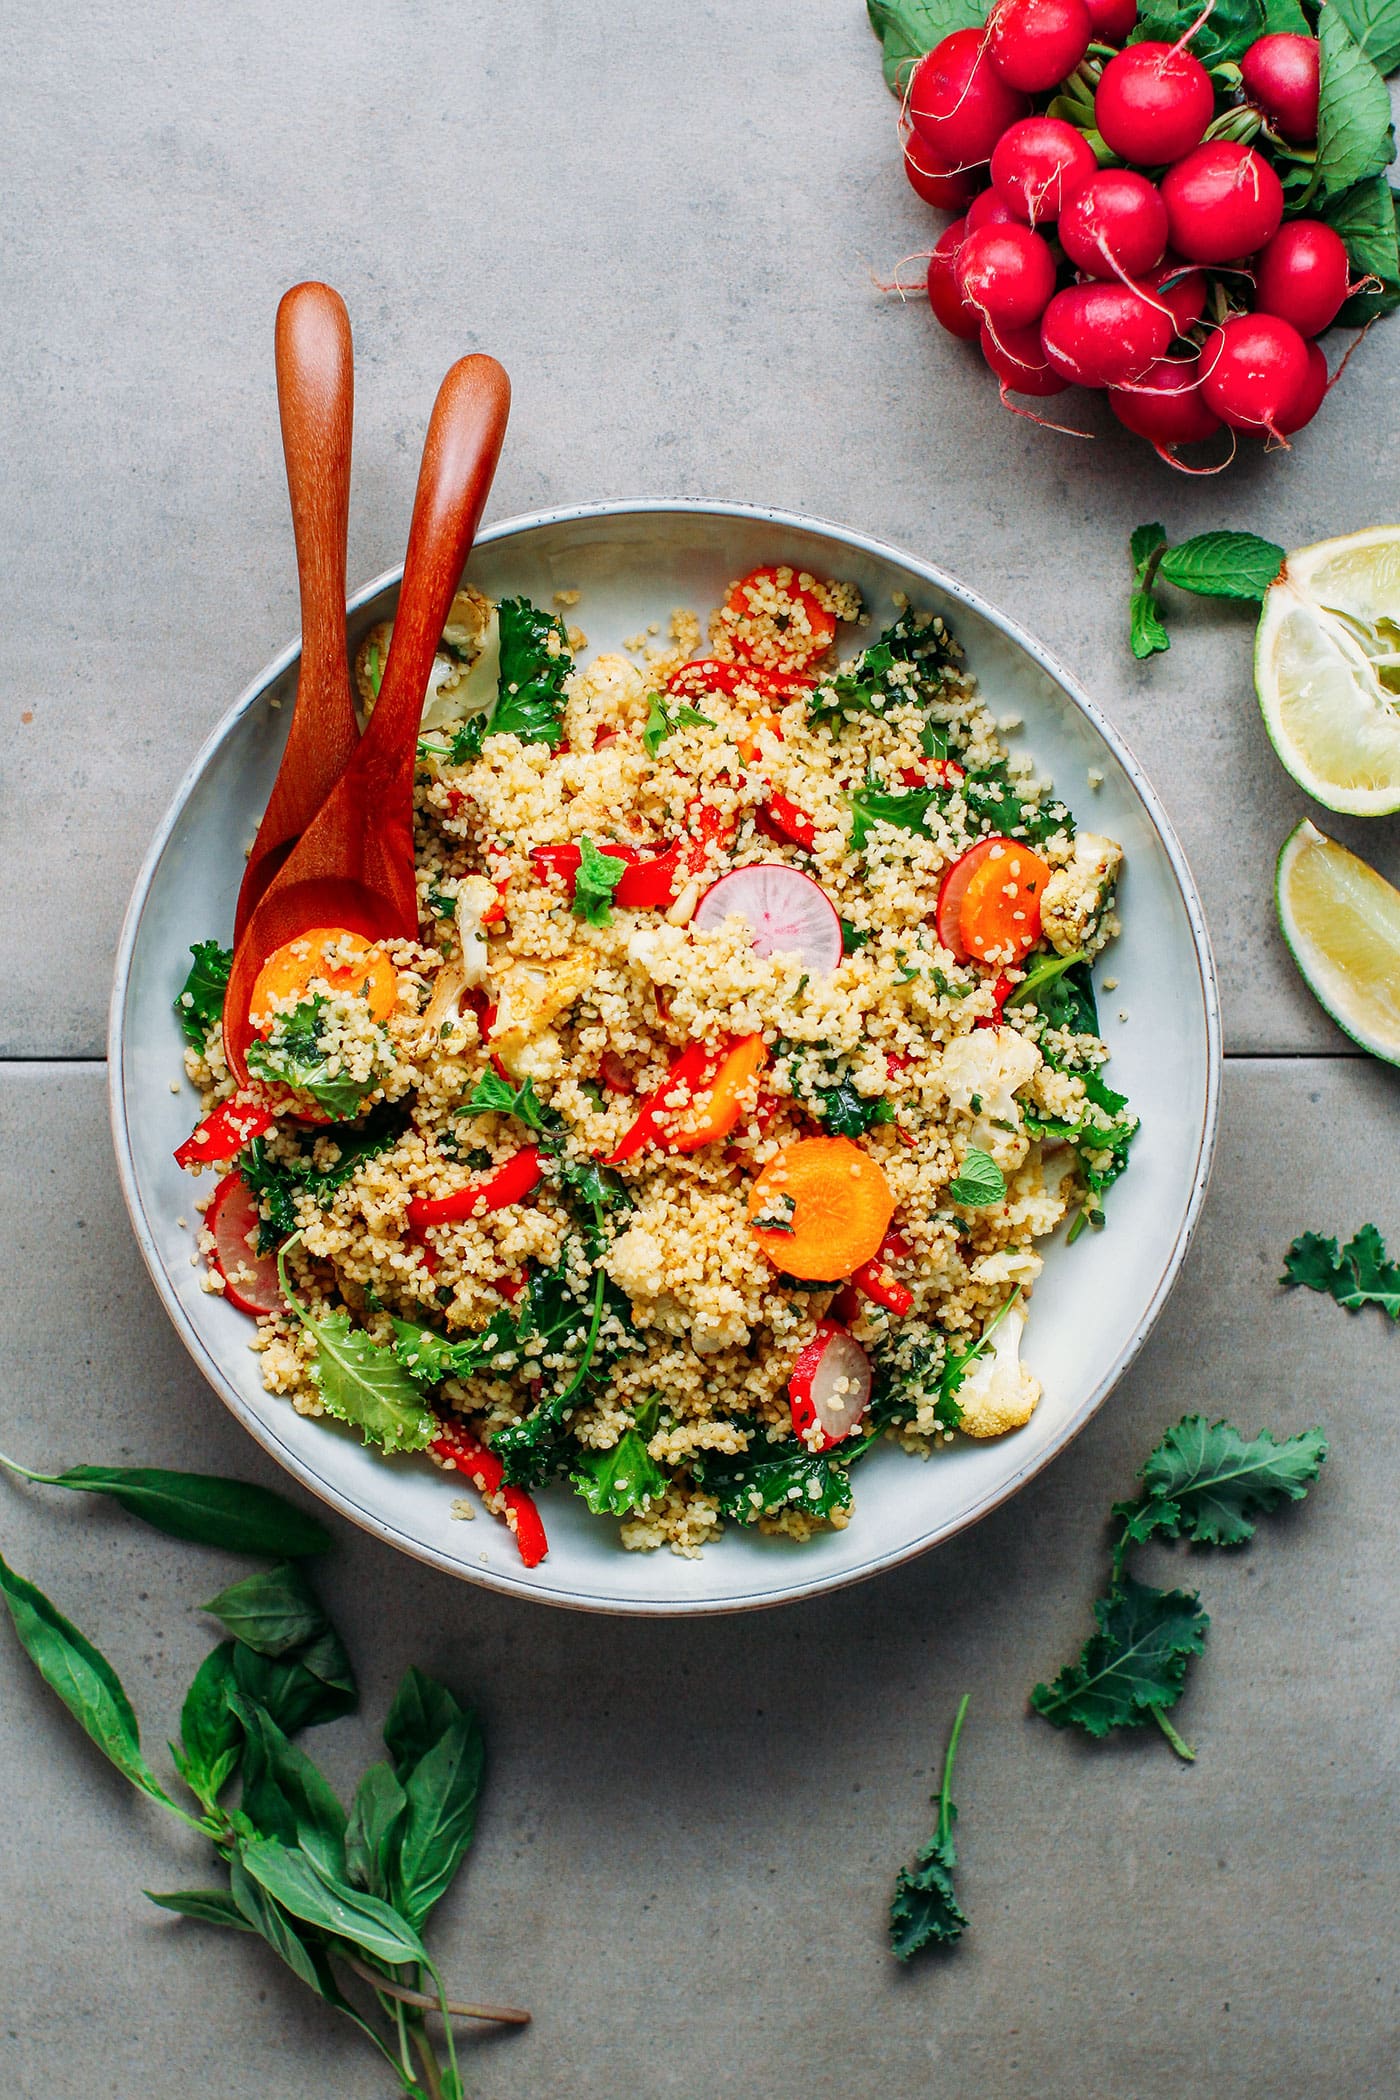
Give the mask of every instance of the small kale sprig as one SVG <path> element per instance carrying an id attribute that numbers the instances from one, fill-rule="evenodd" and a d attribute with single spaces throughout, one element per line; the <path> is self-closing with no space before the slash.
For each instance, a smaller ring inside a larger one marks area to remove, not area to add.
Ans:
<path id="1" fill-rule="evenodd" d="M 500 644 L 498 696 L 487 727 L 488 734 L 514 734 L 525 742 L 544 742 L 554 747 L 561 741 L 565 686 L 574 666 L 564 623 L 522 598 L 501 600 L 498 609 Z"/>
<path id="2" fill-rule="evenodd" d="M 209 939 L 191 946 L 192 965 L 173 1006 L 187 1042 L 203 1054 L 210 1027 L 221 1018 L 234 952 Z"/>
<path id="3" fill-rule="evenodd" d="M 957 1899 L 952 1876 L 958 1860 L 952 1831 L 958 1812 L 950 1794 L 956 1754 L 970 1695 L 964 1694 L 959 1704 L 947 1744 L 939 1792 L 933 1798 L 939 1812 L 933 1836 L 921 1850 L 913 1866 L 899 1871 L 890 1912 L 891 1945 L 896 1958 L 903 1963 L 932 1943 L 951 1944 L 961 1937 L 969 1922 Z"/>
<path id="4" fill-rule="evenodd" d="M 334 1140 L 339 1155 L 333 1165 L 318 1169 L 309 1157 L 272 1157 L 263 1138 L 252 1140 L 238 1160 L 244 1180 L 261 1200 L 263 1215 L 259 1233 L 258 1253 L 269 1253 L 299 1227 L 297 1197 L 304 1193 L 322 1208 L 328 1207 L 337 1193 L 363 1164 L 392 1148 L 408 1125 L 408 1111 L 404 1105 L 381 1102 L 361 1124 L 328 1126 L 315 1131 L 316 1141 Z"/>
<path id="5" fill-rule="evenodd" d="M 1155 587 L 1161 579 L 1194 594 L 1258 602 L 1281 571 L 1286 550 L 1249 532 L 1209 530 L 1170 547 L 1163 526 L 1156 522 L 1137 527 L 1130 539 L 1133 582 L 1130 604 L 1130 644 L 1134 655 L 1142 660 L 1171 647 Z"/>
<path id="6" fill-rule="evenodd" d="M 258 1079 L 306 1093 L 332 1115 L 351 1119 L 380 1082 L 375 1078 L 356 1080 L 342 1070 L 332 1073 L 330 1056 L 324 1047 L 325 995 L 315 994 L 278 1019 L 269 1038 L 253 1040 L 247 1051 L 248 1070 Z"/>
<path id="7" fill-rule="evenodd" d="M 1377 1305 L 1393 1320 L 1400 1319 L 1400 1264 L 1389 1260 L 1385 1242 L 1375 1224 L 1366 1224 L 1339 1250 L 1338 1241 L 1309 1231 L 1295 1238 L 1285 1255 L 1282 1285 L 1303 1287 L 1329 1296 L 1351 1313 L 1371 1304 Z"/>
<path id="8" fill-rule="evenodd" d="M 1076 1663 L 1068 1664 L 1050 1685 L 1037 1684 L 1031 1694 L 1031 1707 L 1057 1727 L 1074 1726 L 1095 1737 L 1154 1720 L 1178 1755 L 1190 1762 L 1195 1755 L 1166 1716 L 1182 1695 L 1189 1658 L 1202 1652 L 1210 1621 L 1195 1592 L 1163 1591 L 1141 1583 L 1125 1570 L 1128 1551 L 1156 1535 L 1211 1547 L 1241 1545 L 1253 1536 L 1256 1516 L 1304 1497 L 1328 1454 L 1324 1436 L 1314 1428 L 1277 1443 L 1268 1430 L 1249 1440 L 1230 1424 L 1190 1415 L 1168 1432 L 1142 1468 L 1143 1494 L 1113 1509 L 1120 1531 L 1113 1550 L 1110 1590 L 1093 1605 L 1097 1627 Z"/>
<path id="9" fill-rule="evenodd" d="M 941 695 L 949 668 L 957 662 L 959 653 L 940 618 L 906 608 L 875 642 L 862 651 L 852 663 L 821 682 L 808 699 L 808 715 L 813 724 L 839 728 L 845 719 L 862 714 L 881 714 L 892 707 L 912 705 L 926 708 Z"/>
<path id="10" fill-rule="evenodd" d="M 108 1659 L 39 1589 L 0 1559 L 0 1591 L 16 1633 L 36 1669 L 94 1743 L 136 1789 L 207 1840 L 226 1876 L 210 1886 L 147 1894 L 158 1907 L 192 1920 L 260 1936 L 304 1984 L 358 2027 L 389 2064 L 408 2100 L 463 2100 L 453 2024 L 463 2018 L 520 2024 L 529 2016 L 511 2008 L 454 2004 L 421 1935 L 424 1924 L 454 1878 L 473 1837 L 484 1762 L 479 1723 L 447 1688 L 412 1668 L 399 1687 L 383 1729 L 389 1758 L 366 1771 L 348 1815 L 325 1776 L 293 1736 L 354 1710 L 358 1692 L 342 1643 L 299 1564 L 260 1570 L 226 1588 L 205 1607 L 227 1635 L 204 1659 L 185 1697 L 171 1761 L 194 1803 L 193 1813 L 170 1793 L 146 1758 L 132 1701 Z M 211 1518 L 245 1512 L 257 1528 L 280 1520 L 294 1537 L 310 1520 L 280 1498 L 238 1482 L 136 1470 L 133 1479 L 161 1481 L 164 1513 L 180 1504 L 197 1529 L 176 1534 L 228 1545 L 208 1529 Z M 428 2013 L 443 2019 L 445 2061 L 429 2035 Z M 224 1799 L 237 1776 L 237 1806 Z"/>

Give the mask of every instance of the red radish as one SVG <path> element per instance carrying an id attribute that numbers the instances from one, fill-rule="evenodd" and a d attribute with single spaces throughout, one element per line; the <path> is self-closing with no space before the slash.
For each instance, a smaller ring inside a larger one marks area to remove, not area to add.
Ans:
<path id="1" fill-rule="evenodd" d="M 970 952 L 963 943 L 960 927 L 961 909 L 969 882 L 995 845 L 1008 846 L 1014 842 L 995 836 L 988 836 L 978 841 L 949 866 L 942 877 L 935 913 L 935 929 L 939 943 L 963 963 L 971 960 Z"/>
<path id="2" fill-rule="evenodd" d="M 1219 419 L 1202 400 L 1199 357 L 1181 360 L 1161 359 L 1128 386 L 1111 388 L 1107 399 L 1116 418 L 1131 432 L 1149 441 L 1163 458 L 1178 444 L 1199 442 L 1222 428 Z"/>
<path id="3" fill-rule="evenodd" d="M 1284 203 L 1281 181 L 1268 161 L 1256 149 L 1230 140 L 1213 140 L 1195 147 L 1166 172 L 1162 184 L 1173 249 L 1189 260 L 1212 265 L 1238 261 L 1267 244 L 1279 229 Z"/>
<path id="4" fill-rule="evenodd" d="M 1286 319 L 1305 337 L 1317 336 L 1332 324 L 1346 298 L 1349 284 L 1349 260 L 1345 245 L 1334 229 L 1319 220 L 1300 219 L 1284 224 L 1263 249 L 1256 266 L 1256 310 Z"/>
<path id="5" fill-rule="evenodd" d="M 1090 18 L 1083 0 L 998 0 L 987 27 L 991 62 L 1000 76 L 1011 88 L 1035 95 L 1055 87 L 1076 69 L 1086 54 L 1092 33 Z"/>
<path id="6" fill-rule="evenodd" d="M 1293 144 L 1310 145 L 1317 137 L 1320 86 L 1320 45 L 1315 38 L 1297 33 L 1285 32 L 1262 36 L 1240 58 L 1243 90 L 1283 139 Z"/>
<path id="7" fill-rule="evenodd" d="M 1317 413 L 1328 390 L 1330 379 L 1325 355 L 1317 341 L 1309 341 L 1307 345 L 1308 361 L 1308 374 L 1302 391 L 1290 408 L 1278 421 L 1278 428 L 1284 435 L 1291 435 L 1309 423 Z"/>
<path id="8" fill-rule="evenodd" d="M 241 1173 L 235 1170 L 223 1177 L 215 1191 L 205 1217 L 205 1225 L 214 1237 L 213 1264 L 225 1284 L 224 1297 L 236 1308 L 255 1317 L 277 1313 L 282 1303 L 276 1253 L 258 1254 L 257 1244 L 261 1221 L 258 1200 Z"/>
<path id="9" fill-rule="evenodd" d="M 763 957 L 779 954 L 796 954 L 811 971 L 831 974 L 842 960 L 843 946 L 840 918 L 823 889 L 808 876 L 780 862 L 762 862 L 733 870 L 713 884 L 702 899 L 691 924 L 698 929 L 712 929 L 737 916 L 752 929 L 754 950 Z"/>
<path id="10" fill-rule="evenodd" d="M 942 327 L 952 335 L 969 340 L 978 336 L 982 325 L 981 317 L 964 299 L 957 285 L 955 270 L 957 256 L 966 232 L 966 220 L 958 220 L 947 228 L 930 255 L 927 274 L 927 294 L 932 311 Z"/>
<path id="11" fill-rule="evenodd" d="M 990 225 L 968 235 L 959 251 L 955 268 L 956 285 L 964 300 L 994 329 L 1023 327 L 1039 318 L 1054 293 L 1056 272 L 1054 256 L 1045 240 L 1022 224 Z"/>
<path id="12" fill-rule="evenodd" d="M 1114 45 L 1123 45 L 1137 22 L 1137 0 L 1084 0 L 1090 19 L 1093 40 Z"/>
<path id="13" fill-rule="evenodd" d="M 1165 354 L 1175 334 L 1175 324 L 1168 309 L 1143 287 L 1112 282 L 1070 287 L 1055 296 L 1042 319 L 1042 342 L 1050 363 L 1066 380 L 1092 388 L 1119 385 L 1137 377 Z"/>
<path id="14" fill-rule="evenodd" d="M 1047 116 L 1032 116 L 1009 127 L 993 152 L 991 164 L 993 190 L 1017 218 L 1034 226 L 1060 217 L 1065 203 L 1096 171 L 1097 161 L 1084 135 L 1066 122 Z"/>
<path id="15" fill-rule="evenodd" d="M 1024 214 L 1018 213 L 994 186 L 979 192 L 969 207 L 966 216 L 968 233 L 978 231 L 987 225 L 1025 223 Z"/>
<path id="16" fill-rule="evenodd" d="M 1065 390 L 1068 384 L 1050 365 L 1043 350 L 1039 329 L 1033 325 L 1022 328 L 1002 330 L 996 335 L 985 325 L 981 332 L 981 349 L 988 365 L 1007 390 L 1035 397 L 1047 397 Z"/>
<path id="17" fill-rule="evenodd" d="M 1146 40 L 1117 53 L 1106 64 L 1095 95 L 1095 125 L 1112 152 L 1130 162 L 1148 166 L 1176 161 L 1199 142 L 1214 113 L 1214 94 L 1209 74 L 1199 61 L 1178 46 Z"/>
<path id="18" fill-rule="evenodd" d="M 1155 270 L 1145 273 L 1145 281 L 1172 314 L 1179 335 L 1183 335 L 1203 315 L 1207 294 L 1206 280 L 1202 271 L 1190 267 L 1177 258 L 1167 255 Z"/>
<path id="19" fill-rule="evenodd" d="M 1167 212 L 1158 189 L 1144 176 L 1129 169 L 1091 170 L 1087 179 L 1075 192 L 1060 214 L 1058 236 L 1068 258 L 1077 268 L 1096 278 L 1144 277 L 1161 262 L 1167 243 Z"/>
<path id="20" fill-rule="evenodd" d="M 1008 86 L 991 65 L 984 29 L 970 27 L 950 33 L 918 61 L 911 78 L 908 105 L 909 119 L 934 158 L 948 168 L 968 168 L 988 160 L 1001 132 L 1028 111 L 1027 98 Z"/>
<path id="21" fill-rule="evenodd" d="M 1203 398 L 1207 406 L 1232 428 L 1281 435 L 1281 425 L 1302 401 L 1309 381 L 1308 347 L 1301 335 L 1287 322 L 1271 315 L 1249 314 L 1232 317 L 1205 346 L 1201 356 Z"/>
<path id="22" fill-rule="evenodd" d="M 953 211 L 963 211 L 976 193 L 976 182 L 974 172 L 950 170 L 933 161 L 916 135 L 904 141 L 903 158 L 906 176 L 915 193 L 924 201 L 938 208 Z"/>
<path id="23" fill-rule="evenodd" d="M 810 1449 L 825 1450 L 844 1440 L 860 1422 L 869 1403 L 873 1381 L 870 1361 L 864 1349 L 845 1328 L 826 1318 L 795 1360 L 788 1387 L 793 1427 Z"/>

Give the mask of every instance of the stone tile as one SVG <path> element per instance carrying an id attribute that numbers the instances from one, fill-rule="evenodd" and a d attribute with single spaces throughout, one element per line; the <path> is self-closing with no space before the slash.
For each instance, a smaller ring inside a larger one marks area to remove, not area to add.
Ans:
<path id="1" fill-rule="evenodd" d="M 1396 1331 L 1275 1283 L 1284 1246 L 1304 1226 L 1346 1232 L 1370 1217 L 1400 1244 L 1392 1165 L 1396 1079 L 1369 1062 L 1240 1060 L 1228 1066 L 1222 1151 L 1201 1231 L 1174 1299 L 1133 1373 L 1073 1448 L 1005 1510 L 920 1564 L 812 1606 L 708 1623 L 637 1623 L 548 1612 L 454 1585 L 341 1525 L 321 1582 L 362 1674 L 364 1715 L 318 1733 L 313 1747 L 347 1792 L 400 1671 L 416 1660 L 477 1697 L 490 1732 L 492 1772 L 474 1860 L 434 1932 L 447 1974 L 471 1991 L 531 2005 L 531 2031 L 469 2048 L 471 2089 L 486 2100 L 753 2091 L 770 2100 L 981 2089 L 1011 2100 L 1069 2091 L 1168 2100 L 1194 2088 L 1254 2100 L 1331 2091 L 1378 2100 L 1396 2090 L 1395 1873 Z M 252 1944 L 156 1916 L 139 1891 L 205 1879 L 199 1846 L 112 1778 L 23 1662 L 6 1628 L 0 1638 L 0 1744 L 9 1836 L 0 1850 L 0 2090 L 18 2100 L 217 2092 L 222 2100 L 384 2094 L 373 2057 Z M 37 1065 L 0 1072 L 9 1363 L 0 1447 L 31 1464 L 122 1458 L 279 1478 L 189 1367 L 142 1271 L 111 1172 L 99 1067 Z M 1199 1761 L 1183 1767 L 1153 1733 L 1099 1747 L 1054 1734 L 1025 1711 L 1027 1689 L 1076 1651 L 1103 1568 L 1102 1520 L 1163 1428 L 1190 1409 L 1286 1431 L 1322 1422 L 1333 1450 L 1317 1490 L 1239 1555 L 1163 1556 L 1144 1573 L 1200 1586 L 1215 1628 L 1179 1714 Z M 0 1486 L 3 1550 L 108 1651 L 134 1695 L 156 1765 L 210 1631 L 195 1608 L 237 1571 L 231 1558 L 170 1542 L 80 1498 Z M 972 1693 L 957 1788 L 970 1935 L 952 1957 L 898 1972 L 882 1942 L 892 1872 L 923 1840 L 944 1732 L 961 1691 Z"/>
<path id="2" fill-rule="evenodd" d="M 454 8 L 220 11 L 206 0 L 133 18 L 80 1 L 75 9 L 23 7 L 25 66 L 7 93 L 12 203 L 0 328 L 0 512 L 8 525 L 4 823 L 7 863 L 25 870 L 0 896 L 0 1050 L 14 1056 L 99 1054 L 116 928 L 147 839 L 200 740 L 233 696 L 296 629 L 295 593 L 270 363 L 274 304 L 290 281 L 320 273 L 345 290 L 357 331 L 360 397 L 350 576 L 357 583 L 401 557 L 421 434 L 437 377 L 464 350 L 491 347 L 513 372 L 517 407 L 492 514 L 615 495 L 715 495 L 814 511 L 917 548 L 1016 614 L 1079 674 L 1157 780 L 1197 871 L 1220 953 L 1231 1041 L 1237 1049 L 1336 1051 L 1344 1046 L 1295 981 L 1273 927 L 1269 885 L 1276 848 L 1306 805 L 1273 761 L 1250 694 L 1248 621 L 1236 610 L 1182 601 L 1172 655 L 1140 669 L 1125 650 L 1128 530 L 1157 514 L 1174 535 L 1224 520 L 1294 544 L 1389 514 L 1396 415 L 1383 331 L 1363 346 L 1334 404 L 1285 458 L 1247 457 L 1219 484 L 1182 481 L 1084 400 L 1092 445 L 1005 416 L 973 352 L 941 336 L 924 308 L 877 292 L 900 256 L 927 246 L 938 221 L 906 189 L 873 39 L 855 0 L 808 0 L 797 36 L 787 13 L 726 0 L 680 9 L 647 0 L 511 14 L 479 0 Z M 35 968 L 63 924 L 62 965 Z"/>

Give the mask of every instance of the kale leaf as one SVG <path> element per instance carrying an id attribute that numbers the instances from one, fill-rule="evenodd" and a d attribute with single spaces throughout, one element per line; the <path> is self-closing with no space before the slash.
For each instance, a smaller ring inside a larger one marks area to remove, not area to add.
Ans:
<path id="1" fill-rule="evenodd" d="M 863 1095 L 846 1079 L 831 1087 L 818 1089 L 817 1095 L 822 1119 L 829 1134 L 857 1139 L 874 1127 L 894 1122 L 896 1113 L 894 1105 L 887 1097 Z"/>
<path id="2" fill-rule="evenodd" d="M 1051 1685 L 1037 1684 L 1030 1695 L 1033 1709 L 1056 1727 L 1075 1726 L 1100 1739 L 1114 1728 L 1140 1725 L 1174 1705 L 1181 1695 L 1188 1660 L 1202 1652 L 1209 1620 L 1194 1592 L 1157 1590 L 1124 1573 L 1107 1595 L 1094 1602 L 1097 1632 L 1089 1638 L 1078 1662 L 1064 1667 Z"/>
<path id="3" fill-rule="evenodd" d="M 1256 1515 L 1271 1512 L 1284 1500 L 1300 1501 L 1315 1481 L 1329 1451 L 1321 1430 L 1307 1430 L 1277 1443 L 1267 1429 L 1247 1440 L 1232 1424 L 1189 1415 L 1165 1435 L 1141 1469 L 1145 1492 L 1138 1501 L 1115 1505 L 1114 1515 L 1124 1521 L 1124 1543 L 1139 1544 L 1157 1532 L 1207 1545 L 1239 1545 L 1253 1537 Z"/>
<path id="4" fill-rule="evenodd" d="M 899 1870 L 890 1913 L 891 1948 L 902 1963 L 930 1944 L 955 1942 L 969 1923 L 957 1900 L 952 1878 L 957 1859 L 952 1830 L 958 1813 L 950 1794 L 955 1756 L 970 1696 L 966 1693 L 959 1704 L 946 1751 L 939 1793 L 933 1797 L 939 1813 L 933 1836 L 920 1852 L 913 1867 Z"/>
<path id="5" fill-rule="evenodd" d="M 644 1511 L 665 1494 L 669 1479 L 665 1468 L 652 1459 L 646 1446 L 655 1432 L 660 1409 L 659 1396 L 652 1396 L 614 1446 L 604 1450 L 580 1448 L 570 1469 L 570 1481 L 592 1512 L 620 1517 Z"/>
<path id="6" fill-rule="evenodd" d="M 863 713 L 883 714 L 889 708 L 913 704 L 926 707 L 942 693 L 948 669 L 956 664 L 960 653 L 940 617 L 920 614 L 907 607 L 875 643 L 863 650 L 851 665 L 818 685 L 808 701 L 808 715 L 814 724 L 838 727 L 847 716 Z"/>
<path id="7" fill-rule="evenodd" d="M 884 791 L 872 780 L 861 786 L 851 795 L 852 819 L 849 845 L 854 852 L 863 850 L 874 826 L 878 823 L 928 836 L 926 820 L 929 810 L 947 797 L 948 789 L 932 787 L 893 793 Z"/>
<path id="8" fill-rule="evenodd" d="M 524 742 L 545 742 L 553 748 L 562 740 L 562 718 L 566 682 L 574 666 L 564 623 L 520 597 L 499 602 L 500 664 L 497 701 L 488 721 L 487 734 L 514 734 Z"/>
<path id="9" fill-rule="evenodd" d="M 332 1115 L 349 1119 L 379 1083 L 377 1079 L 357 1080 L 343 1073 L 331 1074 L 329 1057 L 323 1046 L 325 996 L 318 993 L 278 1019 L 271 1038 L 254 1040 L 247 1052 L 248 1069 L 259 1079 L 307 1093 Z"/>
<path id="10" fill-rule="evenodd" d="M 484 1328 L 453 1340 L 417 1323 L 391 1316 L 394 1332 L 393 1355 L 420 1385 L 435 1385 L 450 1377 L 465 1381 L 485 1373 L 514 1368 L 520 1361 L 516 1318 L 509 1304 L 496 1309 Z"/>
<path id="11" fill-rule="evenodd" d="M 197 943 L 190 948 L 193 962 L 182 988 L 173 1004 L 187 1043 L 203 1053 L 210 1027 L 221 1018 L 234 952 L 211 940 Z"/>
<path id="12" fill-rule="evenodd" d="M 1098 1015 L 1090 965 L 1085 954 L 1077 951 L 1067 956 L 1041 954 L 1033 959 L 1022 983 L 1011 991 L 1005 1004 L 1012 1009 L 1027 1005 L 1035 1006 L 1050 1028 L 1076 1034 L 1099 1035 Z"/>
<path id="13" fill-rule="evenodd" d="M 352 1328 L 349 1312 L 343 1308 L 318 1316 L 309 1312 L 292 1291 L 285 1266 L 290 1241 L 278 1255 L 278 1271 L 284 1297 L 317 1346 L 311 1374 L 327 1413 L 360 1429 L 364 1440 L 390 1453 L 423 1449 L 439 1431 L 438 1418 L 424 1400 L 417 1384 L 390 1349 L 374 1341 L 369 1334 Z"/>
<path id="14" fill-rule="evenodd" d="M 1353 1312 L 1369 1304 L 1378 1304 L 1391 1319 L 1400 1319 L 1400 1263 L 1389 1261 L 1384 1240 L 1375 1224 L 1364 1225 L 1340 1251 L 1337 1240 L 1307 1231 L 1292 1242 L 1285 1256 L 1285 1273 L 1280 1282 L 1288 1286 L 1301 1286 L 1333 1297 L 1338 1304 Z"/>
<path id="15" fill-rule="evenodd" d="M 960 788 L 972 819 L 985 825 L 989 833 L 1011 836 L 1021 835 L 1039 845 L 1061 830 L 1072 839 L 1075 823 L 1065 804 L 1057 799 L 1039 801 L 1032 797 L 1023 797 L 1012 779 L 1007 761 L 999 760 L 986 767 L 967 772 Z"/>
<path id="16" fill-rule="evenodd" d="M 813 1452 L 795 1438 L 777 1444 L 769 1441 L 764 1426 L 756 1420 L 742 1419 L 735 1426 L 748 1433 L 748 1447 L 739 1453 L 697 1452 L 690 1464 L 696 1483 L 715 1496 L 722 1513 L 738 1522 L 751 1523 L 794 1507 L 813 1517 L 827 1517 L 852 1505 L 849 1466 L 872 1439 L 825 1453 Z"/>
<path id="17" fill-rule="evenodd" d="M 305 1155 L 291 1159 L 271 1157 L 264 1138 L 252 1140 L 238 1162 L 244 1179 L 261 1200 L 264 1211 L 259 1233 L 259 1254 L 271 1252 L 298 1227 L 297 1196 L 305 1192 L 322 1208 L 328 1207 L 338 1190 L 348 1182 L 361 1165 L 394 1146 L 409 1122 L 407 1110 L 401 1105 L 381 1102 L 360 1125 L 331 1125 L 316 1132 L 317 1140 L 333 1139 L 340 1154 L 335 1164 L 320 1170 Z"/>

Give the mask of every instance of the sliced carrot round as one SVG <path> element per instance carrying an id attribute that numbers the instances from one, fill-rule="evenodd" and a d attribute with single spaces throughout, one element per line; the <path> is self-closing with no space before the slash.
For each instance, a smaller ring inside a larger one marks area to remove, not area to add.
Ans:
<path id="1" fill-rule="evenodd" d="M 251 1023 L 259 1033 L 268 1033 L 277 1014 L 298 1004 L 314 979 L 323 979 L 337 992 L 360 993 L 367 999 L 373 1019 L 381 1023 L 392 1013 L 397 999 L 397 973 L 388 958 L 363 937 L 342 927 L 315 928 L 276 949 L 263 964 L 254 983 L 249 1010 Z"/>
<path id="2" fill-rule="evenodd" d="M 801 1139 L 785 1147 L 755 1180 L 748 1198 L 748 1219 L 756 1240 L 776 1269 L 808 1281 L 836 1281 L 847 1277 L 875 1256 L 889 1227 L 896 1203 L 883 1169 L 873 1157 L 846 1137 Z"/>
<path id="3" fill-rule="evenodd" d="M 686 1112 L 683 1129 L 667 1141 L 669 1149 L 686 1155 L 728 1137 L 740 1120 L 746 1106 L 756 1105 L 756 1091 L 750 1084 L 768 1061 L 768 1047 L 759 1033 L 740 1039 L 724 1056 L 707 1088 L 697 1092 L 698 1111 L 693 1117 Z"/>
<path id="4" fill-rule="evenodd" d="M 827 650 L 836 639 L 837 621 L 810 590 L 800 584 L 795 571 L 787 567 L 767 567 L 754 570 L 734 586 L 722 610 L 723 623 L 737 654 L 778 673 L 800 670 Z"/>
<path id="5" fill-rule="evenodd" d="M 994 837 L 987 837 L 976 842 L 945 870 L 941 881 L 935 915 L 935 922 L 938 940 L 960 963 L 970 961 L 970 954 L 963 942 L 960 923 L 963 900 L 972 875 L 987 857 L 994 845 L 1012 842 Z"/>
<path id="6" fill-rule="evenodd" d="M 1041 931 L 1041 902 L 1051 871 L 1041 856 L 1023 842 L 998 838 L 970 876 L 963 895 L 959 915 L 959 931 L 964 949 L 983 962 L 1001 965 L 1019 963 L 1039 939 Z"/>

